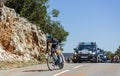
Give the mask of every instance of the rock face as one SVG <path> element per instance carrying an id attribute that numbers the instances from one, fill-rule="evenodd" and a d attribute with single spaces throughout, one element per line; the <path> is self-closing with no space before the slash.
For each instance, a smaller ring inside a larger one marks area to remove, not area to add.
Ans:
<path id="1" fill-rule="evenodd" d="M 40 53 L 45 52 L 46 46 L 46 41 L 45 34 L 43 34 L 41 30 L 38 30 L 41 28 L 39 28 L 35 25 L 31 23 L 26 19 L 22 17 L 19 17 L 19 14 L 16 13 L 14 9 L 9 8 L 1 4 L 0 5 L 0 61 L 5 60 L 10 60 L 10 61 L 14 60 L 18 60 L 23 61 L 23 60 L 28 61 L 28 60 L 36 58 L 39 54 Z"/>

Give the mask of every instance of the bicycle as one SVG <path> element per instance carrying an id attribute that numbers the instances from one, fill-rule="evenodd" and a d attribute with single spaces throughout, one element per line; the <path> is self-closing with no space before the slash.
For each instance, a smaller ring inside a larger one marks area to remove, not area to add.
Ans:
<path id="1" fill-rule="evenodd" d="M 47 49 L 46 49 L 47 58 L 46 61 L 47 61 L 47 66 L 48 66 L 48 69 L 52 71 L 52 70 L 55 70 L 55 67 L 58 67 L 59 69 L 62 69 L 64 67 L 64 57 L 63 57 L 63 54 L 61 52 L 59 56 L 59 58 L 60 60 L 58 60 L 58 58 L 57 58 L 57 54 L 54 52 L 54 48 L 51 48 L 52 45 L 52 43 L 47 43 Z M 60 51 L 60 50 L 59 50 Z M 61 60 L 61 61 L 60 61 Z"/>

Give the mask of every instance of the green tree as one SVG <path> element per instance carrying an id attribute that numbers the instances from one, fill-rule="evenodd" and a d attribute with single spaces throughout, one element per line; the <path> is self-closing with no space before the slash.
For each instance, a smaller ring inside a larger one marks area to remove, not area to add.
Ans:
<path id="1" fill-rule="evenodd" d="M 48 0 L 7 0 L 6 5 L 9 7 L 14 8 L 16 12 L 20 14 L 20 16 L 26 17 L 27 19 L 38 26 L 42 27 L 41 28 L 41 29 L 45 28 L 42 26 L 44 26 L 46 22 L 44 21 L 46 21 L 47 9 L 47 4 Z"/>
<path id="2" fill-rule="evenodd" d="M 53 21 L 52 24 L 53 28 L 51 33 L 53 36 L 54 37 L 58 39 L 61 44 L 63 42 L 66 41 L 66 37 L 68 36 L 68 32 L 65 31 L 64 28 L 60 23 L 61 22 L 55 21 Z"/>
<path id="3" fill-rule="evenodd" d="M 55 9 L 53 9 L 52 12 L 52 16 L 54 17 L 58 17 L 59 13 L 59 11 Z"/>
<path id="4" fill-rule="evenodd" d="M 47 9 L 49 8 L 48 2 L 50 1 L 48 0 L 7 0 L 5 4 L 6 4 L 6 6 L 10 7 L 15 9 L 16 12 L 20 14 L 20 16 L 26 17 L 29 21 L 35 24 L 40 27 L 41 30 L 45 33 L 49 33 L 53 35 L 53 37 L 57 38 L 60 43 L 64 43 L 62 42 L 66 41 L 66 39 L 69 34 L 67 31 L 66 32 L 63 26 L 62 26 L 60 22 L 52 20 L 50 19 L 53 17 L 58 17 L 59 13 L 60 12 L 56 9 L 53 9 L 51 13 L 48 13 Z"/>
<path id="5" fill-rule="evenodd" d="M 111 58 L 115 55 L 113 53 L 109 51 L 105 51 L 108 58 Z"/>
<path id="6" fill-rule="evenodd" d="M 116 55 L 120 56 L 120 45 L 118 49 L 117 50 L 116 52 L 115 50 L 115 55 Z"/>

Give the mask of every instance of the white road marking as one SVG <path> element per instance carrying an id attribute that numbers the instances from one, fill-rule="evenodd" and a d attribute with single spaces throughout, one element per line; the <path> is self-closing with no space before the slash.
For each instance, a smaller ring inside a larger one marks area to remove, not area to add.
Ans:
<path id="1" fill-rule="evenodd" d="M 84 64 L 87 65 L 89 64 Z"/>
<path id="2" fill-rule="evenodd" d="M 52 76 L 57 76 L 66 72 L 70 71 L 71 70 L 67 70 L 60 72 Z"/>
<path id="3" fill-rule="evenodd" d="M 78 68 L 83 66 L 84 65 L 81 65 L 74 67 L 74 69 Z"/>

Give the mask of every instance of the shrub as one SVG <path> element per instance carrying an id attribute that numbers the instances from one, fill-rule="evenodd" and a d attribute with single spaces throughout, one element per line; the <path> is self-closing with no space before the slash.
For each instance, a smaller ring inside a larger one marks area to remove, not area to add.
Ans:
<path id="1" fill-rule="evenodd" d="M 42 61 L 40 62 L 45 62 L 46 58 L 45 54 L 43 53 L 42 53 L 38 55 L 37 60 Z"/>

